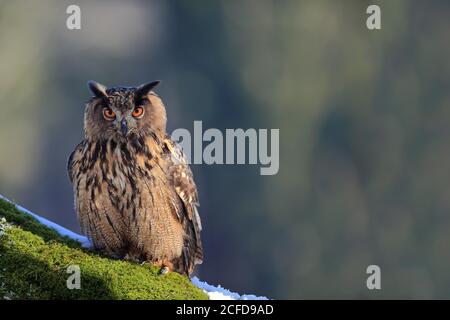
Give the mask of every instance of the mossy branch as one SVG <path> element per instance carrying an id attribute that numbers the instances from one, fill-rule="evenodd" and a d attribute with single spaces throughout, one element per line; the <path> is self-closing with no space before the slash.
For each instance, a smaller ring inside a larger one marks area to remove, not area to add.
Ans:
<path id="1" fill-rule="evenodd" d="M 77 241 L 60 235 L 56 231 L 41 224 L 33 217 L 20 211 L 12 204 L 4 200 L 0 199 L 0 232 L 0 299 L 208 299 L 207 295 L 200 289 L 193 285 L 187 277 L 174 273 L 170 273 L 160 277 L 158 269 L 148 264 L 141 265 L 125 261 L 110 259 L 83 248 Z M 68 289 L 66 284 L 69 276 L 66 269 L 71 265 L 79 266 L 81 273 L 81 289 Z"/>

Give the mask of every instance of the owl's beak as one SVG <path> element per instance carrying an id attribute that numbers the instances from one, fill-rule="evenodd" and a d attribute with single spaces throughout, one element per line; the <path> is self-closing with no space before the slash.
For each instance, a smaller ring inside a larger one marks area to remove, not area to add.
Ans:
<path id="1" fill-rule="evenodd" d="M 122 119 L 121 123 L 120 124 L 121 131 L 124 136 L 126 136 L 128 132 L 128 126 L 127 121 L 126 119 Z"/>

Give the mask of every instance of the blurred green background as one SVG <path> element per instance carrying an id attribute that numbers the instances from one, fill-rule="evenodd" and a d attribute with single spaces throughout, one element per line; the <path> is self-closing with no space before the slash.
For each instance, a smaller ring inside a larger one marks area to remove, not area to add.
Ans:
<path id="1" fill-rule="evenodd" d="M 107 85 L 133 85 L 156 79 L 164 80 L 156 90 L 166 103 L 170 130 L 181 127 L 192 130 L 193 120 L 203 120 L 203 128 L 280 128 L 280 172 L 274 176 L 260 176 L 258 165 L 197 165 L 193 167 L 200 195 L 204 231 L 205 261 L 198 271 L 201 279 L 240 292 L 281 298 L 450 298 L 450 90 L 450 1 L 361 1 L 274 0 L 218 1 L 3 1 L 0 6 L 0 193 L 15 200 L 22 205 L 75 231 L 80 231 L 73 207 L 72 190 L 66 174 L 66 158 L 82 138 L 83 107 L 90 96 L 85 83 L 91 78 Z M 382 31 L 369 31 L 366 27 L 366 7 L 371 4 L 380 4 L 382 12 Z M 382 291 L 369 291 L 366 287 L 366 267 L 371 264 L 380 265 L 382 275 Z M 66 8 L 70 3 L 81 6 L 82 30 L 66 29 Z"/>

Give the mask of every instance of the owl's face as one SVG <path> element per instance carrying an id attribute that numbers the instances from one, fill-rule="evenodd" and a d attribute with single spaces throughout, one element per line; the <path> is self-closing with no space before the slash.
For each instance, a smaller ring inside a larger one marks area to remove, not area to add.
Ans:
<path id="1" fill-rule="evenodd" d="M 164 134 L 166 126 L 166 115 L 164 106 L 160 98 L 151 91 L 160 81 L 156 81 L 136 87 L 118 87 L 108 88 L 96 82 L 90 81 L 88 85 L 94 96 L 87 104 L 85 114 L 85 132 L 86 138 L 94 141 L 99 140 L 112 138 L 116 140 L 129 140 L 152 132 L 157 134 L 161 133 Z"/>

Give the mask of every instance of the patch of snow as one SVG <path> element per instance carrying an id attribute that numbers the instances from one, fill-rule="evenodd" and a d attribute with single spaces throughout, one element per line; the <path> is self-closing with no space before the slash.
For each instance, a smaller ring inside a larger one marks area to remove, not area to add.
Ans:
<path id="1" fill-rule="evenodd" d="M 218 286 L 214 286 L 202 281 L 196 277 L 191 278 L 192 283 L 204 291 L 208 295 L 211 300 L 268 300 L 268 298 L 263 296 L 247 295 L 241 295 L 224 288 L 219 285 Z"/>
<path id="2" fill-rule="evenodd" d="M 36 219 L 42 224 L 52 229 L 53 229 L 61 235 L 66 236 L 81 243 L 82 247 L 88 248 L 91 247 L 91 244 L 87 237 L 78 234 L 59 225 L 40 216 L 16 204 L 12 201 L 1 195 L 0 194 L 0 198 L 6 201 L 12 203 L 20 211 L 24 213 L 28 214 L 32 216 Z"/>
<path id="3" fill-rule="evenodd" d="M 194 277 L 191 279 L 193 284 L 201 289 L 208 295 L 211 300 L 268 300 L 268 298 L 263 296 L 249 295 L 241 295 L 224 288 L 219 285 L 218 286 L 214 286 L 202 281 L 198 277 Z M 84 236 L 78 234 L 61 226 L 38 215 L 16 204 L 12 201 L 1 195 L 0 194 L 0 198 L 13 204 L 18 210 L 22 212 L 30 215 L 37 219 L 41 223 L 46 226 L 53 229 L 61 235 L 66 236 L 81 243 L 82 246 L 86 248 L 90 248 L 91 244 L 88 238 Z"/>

